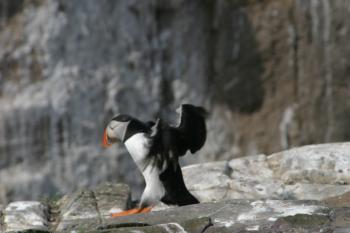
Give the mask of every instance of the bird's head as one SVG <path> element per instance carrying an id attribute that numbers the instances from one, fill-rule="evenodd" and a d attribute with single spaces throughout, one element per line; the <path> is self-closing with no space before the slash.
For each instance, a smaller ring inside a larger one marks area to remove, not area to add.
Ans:
<path id="1" fill-rule="evenodd" d="M 120 115 L 115 116 L 108 124 L 105 130 L 104 129 L 103 141 L 103 145 L 104 147 L 108 147 L 112 145 L 114 143 L 119 141 L 123 142 L 125 137 L 126 132 L 129 124 L 133 118 L 131 116 L 123 114 L 118 114 Z"/>

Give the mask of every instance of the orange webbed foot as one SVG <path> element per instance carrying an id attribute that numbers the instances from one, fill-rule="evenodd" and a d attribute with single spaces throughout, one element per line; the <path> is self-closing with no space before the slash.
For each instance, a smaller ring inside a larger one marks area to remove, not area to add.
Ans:
<path id="1" fill-rule="evenodd" d="M 139 213 L 147 213 L 151 211 L 152 207 L 145 207 L 144 209 L 143 207 Z"/>
<path id="2" fill-rule="evenodd" d="M 144 208 L 136 208 L 120 212 L 116 213 L 112 213 L 111 216 L 113 218 L 125 216 L 136 214 L 142 213 L 146 213 L 151 211 L 152 207 L 146 207 Z"/>

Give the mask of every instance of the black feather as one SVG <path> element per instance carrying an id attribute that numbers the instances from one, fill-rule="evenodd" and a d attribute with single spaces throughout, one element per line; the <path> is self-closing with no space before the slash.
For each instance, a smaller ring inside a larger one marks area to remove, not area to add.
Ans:
<path id="1" fill-rule="evenodd" d="M 207 113 L 205 109 L 201 107 L 194 106 L 189 104 L 185 104 L 181 106 L 181 119 L 180 124 L 177 128 L 181 136 L 186 143 L 189 150 L 194 153 L 200 149 L 204 144 L 206 140 L 206 129 L 205 120 Z"/>
<path id="2" fill-rule="evenodd" d="M 161 201 L 167 204 L 186 205 L 200 203 L 187 189 L 184 182 L 181 169 L 178 160 L 180 156 L 184 156 L 188 150 L 192 153 L 194 153 L 200 149 L 204 145 L 206 138 L 206 128 L 205 119 L 207 114 L 204 108 L 195 106 L 188 104 L 181 105 L 180 122 L 177 126 L 171 126 L 159 118 L 156 123 L 152 122 L 143 123 L 135 119 L 130 120 L 125 138 L 129 138 L 136 133 L 143 132 L 150 139 L 149 150 L 145 163 L 145 168 L 149 166 L 158 168 L 160 172 L 159 177 L 165 188 L 165 194 L 162 198 Z M 129 119 L 124 115 L 117 120 L 121 121 Z"/>
<path id="3" fill-rule="evenodd" d="M 159 177 L 163 184 L 165 189 L 165 194 L 162 198 L 161 201 L 166 204 L 183 206 L 184 205 L 196 204 L 200 202 L 187 190 L 187 189 L 184 182 L 182 172 L 180 167 L 178 163 L 177 162 L 175 170 L 171 166 L 167 168 L 161 173 Z"/>
<path id="4" fill-rule="evenodd" d="M 166 163 L 167 165 L 171 164 L 176 169 L 178 161 L 178 157 L 185 155 L 188 150 L 192 153 L 194 153 L 200 149 L 204 145 L 206 138 L 206 131 L 205 118 L 207 114 L 206 110 L 204 108 L 195 106 L 189 104 L 185 104 L 181 106 L 180 122 L 179 125 L 175 127 L 171 126 L 160 119 L 153 125 L 151 134 L 152 144 L 149 155 L 149 162 L 161 169 L 163 168 L 163 164 Z"/>

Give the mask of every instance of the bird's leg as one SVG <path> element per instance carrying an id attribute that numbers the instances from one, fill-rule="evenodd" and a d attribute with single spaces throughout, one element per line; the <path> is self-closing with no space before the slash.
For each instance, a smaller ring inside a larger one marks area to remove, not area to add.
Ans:
<path id="1" fill-rule="evenodd" d="M 124 216 L 133 215 L 133 214 L 146 213 L 151 211 L 152 207 L 145 207 L 143 208 L 136 208 L 120 212 L 116 213 L 112 213 L 111 216 L 113 218 Z"/>
<path id="2" fill-rule="evenodd" d="M 151 211 L 152 207 L 151 206 L 147 207 L 141 208 L 139 213 L 147 213 Z"/>

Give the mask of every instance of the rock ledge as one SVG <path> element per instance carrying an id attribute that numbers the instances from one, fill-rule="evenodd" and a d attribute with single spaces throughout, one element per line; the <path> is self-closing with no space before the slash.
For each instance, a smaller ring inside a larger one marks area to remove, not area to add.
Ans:
<path id="1" fill-rule="evenodd" d="M 59 200 L 46 203 L 31 201 L 14 202 L 5 207 L 0 207 L 1 212 L 1 232 L 135 232 L 146 232 L 150 233 L 171 232 L 202 232 L 206 233 L 223 232 L 299 232 L 350 232 L 350 189 L 348 183 L 350 179 L 350 143 L 338 143 L 300 147 L 268 156 L 264 155 L 257 155 L 225 161 L 194 165 L 183 168 L 186 183 L 189 188 L 200 200 L 202 204 L 180 207 L 158 206 L 150 213 L 112 219 L 109 213 L 122 211 L 131 207 L 131 195 L 129 187 L 124 184 L 104 184 L 92 190 L 86 189 L 64 196 Z"/>

